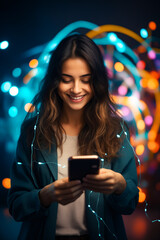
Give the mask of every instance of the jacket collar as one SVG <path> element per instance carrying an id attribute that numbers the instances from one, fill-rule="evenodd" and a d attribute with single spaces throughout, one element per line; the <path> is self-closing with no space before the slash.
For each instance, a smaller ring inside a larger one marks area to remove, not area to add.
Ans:
<path id="1" fill-rule="evenodd" d="M 49 169 L 51 173 L 51 174 L 56 181 L 57 179 L 58 172 L 57 159 L 57 148 L 56 144 L 52 144 L 51 151 L 48 150 L 50 149 L 44 149 L 40 150 L 41 154 Z"/>

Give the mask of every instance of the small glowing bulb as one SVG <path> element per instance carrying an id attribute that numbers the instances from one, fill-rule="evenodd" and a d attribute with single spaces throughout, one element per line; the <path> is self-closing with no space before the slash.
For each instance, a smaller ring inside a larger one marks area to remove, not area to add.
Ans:
<path id="1" fill-rule="evenodd" d="M 140 31 L 140 34 L 142 38 L 147 38 L 148 37 L 148 33 L 146 29 L 142 28 Z"/>
<path id="2" fill-rule="evenodd" d="M 9 42 L 7 41 L 2 41 L 0 44 L 0 48 L 3 50 L 7 48 L 8 48 L 9 44 Z"/>
<path id="3" fill-rule="evenodd" d="M 39 166 L 40 165 L 44 164 L 42 162 L 38 162 Z"/>
<path id="4" fill-rule="evenodd" d="M 22 162 L 17 162 L 18 165 L 22 165 Z"/>

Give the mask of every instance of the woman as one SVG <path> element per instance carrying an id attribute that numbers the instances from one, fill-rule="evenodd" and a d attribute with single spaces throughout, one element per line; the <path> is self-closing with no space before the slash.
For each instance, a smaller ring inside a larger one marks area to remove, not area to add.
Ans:
<path id="1" fill-rule="evenodd" d="M 93 41 L 84 35 L 78 34 L 74 34 L 63 39 L 52 54 L 47 72 L 40 91 L 34 99 L 33 104 L 38 110 L 37 116 L 25 121 L 22 126 L 20 136 L 17 147 L 16 158 L 13 164 L 12 171 L 12 185 L 8 199 L 10 212 L 16 221 L 23 221 L 19 239 L 46 239 L 44 240 L 87 239 L 93 240 L 102 239 L 127 239 L 121 214 L 131 214 L 137 205 L 138 199 L 137 178 L 135 160 L 131 145 L 129 144 L 129 140 L 128 132 L 122 120 L 117 113 L 116 108 L 110 97 L 108 89 L 108 80 L 106 70 L 100 50 Z M 73 155 L 90 155 L 92 154 L 98 154 L 102 159 L 103 166 L 97 175 L 88 175 L 84 178 L 82 183 L 78 180 L 68 181 L 67 164 L 67 159 Z"/>

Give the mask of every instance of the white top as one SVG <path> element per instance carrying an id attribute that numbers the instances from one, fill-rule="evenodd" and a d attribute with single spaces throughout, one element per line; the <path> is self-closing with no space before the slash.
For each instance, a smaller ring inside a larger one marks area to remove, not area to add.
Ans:
<path id="1" fill-rule="evenodd" d="M 87 229 L 85 219 L 85 194 L 83 193 L 80 197 L 73 202 L 66 205 L 64 205 L 58 204 L 57 222 L 56 225 L 56 235 L 78 235 L 76 236 L 82 235 L 87 233 Z M 70 156 L 77 155 L 78 145 L 78 136 L 68 136 L 67 134 L 65 143 L 64 141 L 63 148 L 63 152 L 61 157 L 61 153 L 59 147 L 57 151 L 58 157 L 58 179 L 61 179 L 65 177 L 68 177 L 68 159 Z"/>

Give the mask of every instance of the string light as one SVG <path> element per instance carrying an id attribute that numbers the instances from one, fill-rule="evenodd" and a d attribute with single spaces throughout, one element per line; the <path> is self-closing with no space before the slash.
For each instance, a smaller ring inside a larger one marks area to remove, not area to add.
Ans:
<path id="1" fill-rule="evenodd" d="M 141 82 L 140 83 L 142 88 L 149 88 L 147 89 L 141 89 L 144 91 L 149 91 L 154 94 L 156 89 L 157 91 L 158 87 L 154 87 L 157 85 L 157 82 L 153 84 L 151 79 L 151 82 L 148 77 L 145 76 L 147 75 L 143 75 L 144 71 L 140 72 L 140 78 L 142 78 Z M 149 135 L 148 132 L 144 132 L 143 136 L 145 136 L 146 137 L 143 137 L 147 139 L 147 135 L 148 133 L 148 138 L 150 142 L 150 146 L 151 144 L 151 140 L 153 144 L 154 142 L 155 144 L 156 136 L 158 136 L 157 133 L 154 128 L 153 130 L 149 131 Z M 146 43 L 143 38 L 142 45 L 137 48 L 138 53 L 144 53 L 151 52 L 148 50 L 152 48 L 146 48 L 147 43 Z M 155 59 L 156 55 L 156 51 L 154 51 L 147 55 L 150 56 L 150 59 Z M 152 118 L 152 123 L 148 124 L 147 123 L 148 121 L 144 119 L 144 126 L 147 125 L 147 129 L 153 123 L 153 119 Z M 129 90 L 133 91 L 136 89 L 136 85 L 133 80 L 133 84 Z M 24 82 L 27 83 L 33 76 L 32 77 L 30 73 Z M 154 62 L 160 66 L 160 61 L 158 61 L 157 58 Z M 143 111 L 144 115 L 145 116 L 151 114 L 149 113 L 145 113 L 145 112 L 144 108 L 143 110 L 141 109 Z M 137 161 L 140 167 L 140 161 L 138 157 Z M 120 138 L 121 136 L 121 134 L 117 134 L 117 137 Z M 158 77 L 157 76 L 153 76 L 153 78 L 158 79 Z M 118 38 L 114 39 L 113 37 L 113 41 L 117 41 Z M 123 64 L 125 65 L 125 71 L 127 67 L 127 64 Z M 157 102 L 155 102 L 155 105 L 157 105 Z M 140 136 L 141 139 L 142 135 L 142 133 Z M 120 59 L 116 59 L 119 61 L 120 61 Z M 139 176 L 141 177 L 141 172 Z M 150 29 L 152 28 L 149 25 Z M 152 152 L 154 153 L 152 148 Z M 125 73 L 124 71 L 122 74 Z M 141 69 L 144 70 L 144 68 Z M 113 27 L 112 30 L 113 32 Z M 149 147 L 148 149 L 150 150 Z M 121 32 L 123 32 L 122 30 Z M 147 146 L 149 146 L 148 144 Z M 154 222 L 153 220 L 152 222 Z M 108 34 L 107 35 L 108 37 Z M 134 78 L 133 79 L 134 81 Z M 139 80 L 140 82 L 140 79 Z"/>
<path id="2" fill-rule="evenodd" d="M 89 195 L 89 199 L 88 206 L 89 210 L 95 215 L 97 221 L 98 229 L 98 233 L 99 239 L 105 240 L 102 236 L 101 234 L 100 223 L 103 223 L 104 225 L 112 235 L 115 240 L 117 240 L 117 238 L 115 234 L 111 231 L 103 219 L 103 218 L 98 215 L 98 209 L 99 203 L 100 193 L 96 193 L 98 194 L 96 206 L 96 209 L 93 209 L 91 205 L 91 196 L 93 192 L 94 191 L 90 191 Z M 119 138 L 124 134 L 127 141 L 129 145 L 132 149 L 135 156 L 136 156 L 139 167 L 139 182 L 138 186 L 140 186 L 141 176 L 141 165 L 140 160 L 137 155 L 127 136 L 127 132 L 124 129 L 124 124 L 120 123 L 122 128 L 122 129 L 121 133 L 117 134 L 117 138 Z M 34 134 L 33 139 L 31 145 L 31 175 L 36 186 L 38 187 L 35 181 L 33 174 L 33 153 L 34 143 L 36 135 L 36 131 L 39 118 L 39 112 L 37 112 L 37 116 L 35 125 L 34 126 Z M 148 210 L 147 209 L 148 203 L 147 203 L 145 194 L 140 191 L 140 202 L 142 202 L 142 197 L 144 202 L 144 198 L 145 200 L 145 210 L 144 210 L 147 217 L 148 218 L 152 221 L 152 223 L 156 222 L 160 222 L 160 220 L 159 219 L 151 220 L 148 214 Z M 101 166 L 103 169 L 104 165 L 104 160 L 105 159 L 101 158 Z M 64 165 L 58 164 L 57 165 L 63 168 L 67 166 Z M 39 165 L 42 165 L 47 163 L 38 162 Z M 19 165 L 23 164 L 21 162 L 17 162 L 18 166 Z M 107 156 L 107 152 L 105 155 Z M 121 147 L 124 148 L 124 146 Z"/>

